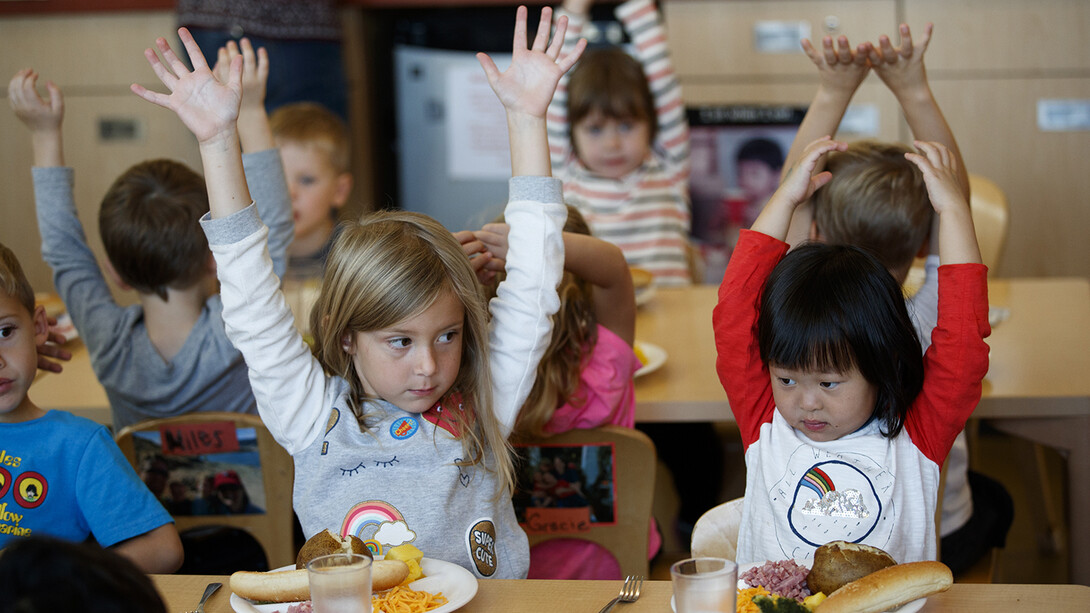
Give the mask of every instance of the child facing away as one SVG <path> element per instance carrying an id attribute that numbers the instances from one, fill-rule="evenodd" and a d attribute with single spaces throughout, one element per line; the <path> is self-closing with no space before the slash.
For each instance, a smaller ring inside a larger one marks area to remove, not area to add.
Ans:
<path id="1" fill-rule="evenodd" d="M 589 227 L 578 210 L 569 205 L 564 230 L 564 273 L 559 286 L 560 309 L 553 317 L 552 337 L 538 367 L 535 383 L 517 418 L 513 435 L 517 439 L 533 439 L 577 429 L 588 429 L 610 424 L 634 428 L 635 399 L 633 374 L 642 366 L 633 351 L 636 311 L 632 278 L 623 255 L 617 246 L 592 236 Z M 531 549 L 528 579 L 622 579 L 620 567 L 615 558 L 597 544 L 570 539 L 542 542 Z M 474 261 L 481 269 L 478 275 L 493 296 L 495 292 L 494 270 L 502 271 L 503 259 L 508 249 L 508 225 L 500 223 L 487 224 L 480 232 L 458 233 L 466 252 L 484 256 Z M 539 467 L 534 476 L 536 506 L 550 506 L 558 482 L 549 467 Z M 662 540 L 652 523 L 649 552 L 657 552 Z"/>
<path id="2" fill-rule="evenodd" d="M 347 202 L 353 183 L 349 167 L 348 128 L 338 116 L 316 103 L 301 102 L 280 107 L 269 117 L 270 127 L 282 157 L 292 203 L 294 237 L 288 248 L 287 276 L 303 278 L 320 278 L 335 236 L 337 211 Z"/>
<path id="3" fill-rule="evenodd" d="M 651 271 L 658 285 L 681 285 L 690 283 L 689 240 L 690 218 L 688 184 L 690 169 L 689 131 L 678 81 L 669 55 L 663 25 L 653 0 L 628 0 L 614 11 L 633 41 L 638 60 L 617 47 L 594 48 L 587 51 L 568 79 L 562 81 L 549 109 L 549 141 L 553 165 L 564 182 L 565 200 L 583 212 L 595 236 L 620 246 L 629 264 Z M 560 13 L 570 18 L 565 49 L 578 42 L 592 0 L 565 0 Z"/>
<path id="4" fill-rule="evenodd" d="M 172 573 L 182 564 L 181 541 L 169 515 L 136 474 L 104 426 L 66 412 L 41 410 L 27 395 L 37 371 L 36 346 L 49 335 L 44 307 L 35 307 L 34 294 L 15 255 L 5 246 L 0 244 L 0 445 L 4 458 L 0 473 L 0 507 L 7 508 L 0 522 L 0 550 L 30 537 L 50 536 L 78 543 L 91 539 L 127 558 L 147 573 Z"/>
<path id="5" fill-rule="evenodd" d="M 919 152 L 905 154 L 922 172 L 932 204 L 941 219 L 938 317 L 929 351 L 923 356 L 898 283 L 874 256 L 856 247 L 813 243 L 787 252 L 786 238 L 794 209 L 831 179 L 829 171 L 811 175 L 825 155 L 848 147 L 825 137 L 810 144 L 749 231 L 744 231 L 727 269 L 713 315 L 718 371 L 739 426 L 745 449 L 747 479 L 738 546 L 738 563 L 812 557 L 816 547 L 834 539 L 861 542 L 884 549 L 900 562 L 936 559 L 935 513 L 941 466 L 953 441 L 980 399 L 982 380 L 988 368 L 986 269 L 981 263 L 968 204 L 959 185 L 955 156 L 940 144 L 915 141 Z"/>
<path id="6" fill-rule="evenodd" d="M 232 346 L 224 330 L 221 298 L 214 292 L 215 266 L 204 235 L 196 221 L 209 209 L 205 183 L 202 177 L 177 161 L 161 159 L 138 163 L 119 176 L 104 196 L 99 214 L 99 228 L 109 261 L 106 269 L 121 287 L 135 289 L 140 303 L 125 308 L 116 303 L 83 233 L 73 198 L 74 170 L 64 165 L 61 132 L 64 110 L 61 89 L 48 82 L 49 100 L 41 98 L 35 88 L 38 75 L 27 68 L 15 74 L 7 91 L 16 115 L 32 133 L 34 158 L 33 178 L 43 257 L 53 270 L 56 288 L 88 349 L 96 376 L 108 393 L 115 430 L 140 421 L 198 411 L 257 412 L 241 353 Z M 277 274 L 283 274 L 285 251 L 292 234 L 290 207 L 279 155 L 273 146 L 262 103 L 265 67 L 246 40 L 241 52 L 233 46 L 234 55 L 246 58 L 245 125 L 258 127 L 243 132 L 246 168 L 270 229 L 270 251 Z"/>
<path id="7" fill-rule="evenodd" d="M 149 50 L 145 55 L 170 94 L 155 93 L 133 84 L 133 91 L 150 102 L 172 109 L 197 137 L 209 187 L 210 217 L 202 221 L 216 259 L 228 332 L 246 358 L 261 417 L 278 442 L 292 454 L 295 464 L 294 507 L 307 538 L 326 528 L 362 537 L 379 553 L 410 540 L 428 556 L 459 564 L 480 577 L 524 578 L 529 558 L 526 536 L 517 525 L 510 499 L 513 472 L 506 438 L 533 383 L 536 366 L 548 342 L 563 260 L 561 187 L 550 175 L 544 113 L 560 76 L 575 62 L 583 46 L 564 57 L 559 56 L 566 20 L 558 20 L 556 38 L 549 44 L 551 9 L 545 8 L 531 49 L 526 46 L 526 7 L 518 8 L 511 66 L 501 74 L 487 55 L 478 54 L 489 81 L 507 110 L 512 156 L 511 198 L 504 215 L 512 227 L 505 282 L 486 309 L 474 272 L 458 241 L 433 218 L 410 212 L 375 213 L 347 226 L 335 241 L 312 318 L 313 354 L 296 330 L 265 251 L 267 232 L 251 202 L 239 156 L 235 117 L 240 89 L 238 61 L 232 64 L 227 84 L 216 82 L 188 31 L 178 30 L 195 68 L 190 72 L 162 37 L 156 41 L 164 62 Z"/>
<path id="8" fill-rule="evenodd" d="M 867 141 L 852 142 L 844 152 L 830 152 L 825 167 L 834 177 L 812 198 L 812 214 L 804 204 L 792 221 L 814 240 L 862 247 L 874 253 L 900 284 L 904 285 L 915 257 L 926 255 L 923 284 L 905 302 L 924 351 L 929 347 L 937 317 L 938 217 L 934 215 L 922 173 L 904 155 L 909 149 L 902 144 Z M 957 168 L 957 185 L 966 201 L 969 197 L 969 179 L 957 143 L 929 86 L 923 61 L 934 27 L 927 23 L 922 36 L 914 40 L 907 24 L 899 26 L 900 46 L 894 47 L 888 36 L 880 35 L 877 45 L 867 42 L 853 48 L 846 37 L 823 37 L 820 52 L 806 39 L 802 46 L 818 70 L 820 83 L 788 157 L 789 166 L 797 161 L 805 144 L 825 134 L 834 134 L 855 92 L 870 71 L 875 72 L 896 97 L 915 139 L 941 143 L 951 152 Z M 1001 543 L 1011 517 L 1001 509 L 1010 502 L 1001 485 L 980 475 L 972 478 L 983 487 L 974 492 L 969 484 L 967 442 L 964 433 L 958 435 L 947 459 L 941 526 L 942 538 L 960 533 L 942 548 L 943 560 L 956 572 L 974 561 L 998 538 Z M 993 498 L 974 509 L 973 498 Z"/>

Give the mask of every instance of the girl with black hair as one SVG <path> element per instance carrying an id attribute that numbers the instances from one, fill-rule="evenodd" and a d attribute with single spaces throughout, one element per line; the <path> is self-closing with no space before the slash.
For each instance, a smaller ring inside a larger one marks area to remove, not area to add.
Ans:
<path id="1" fill-rule="evenodd" d="M 958 186 L 956 160 L 943 145 L 916 141 L 918 151 L 905 156 L 922 171 L 933 206 L 940 217 L 939 319 L 928 351 L 923 356 L 898 283 L 873 255 L 854 247 L 808 243 L 789 253 L 785 239 L 793 210 L 829 181 L 829 171 L 813 174 L 827 153 L 847 147 L 826 137 L 812 143 L 748 231 L 744 231 L 725 274 L 713 318 L 718 356 L 717 369 L 738 423 L 745 448 L 747 483 L 737 551 L 738 563 L 813 557 L 815 548 L 833 539 L 860 542 L 884 549 L 900 562 L 936 559 L 935 514 L 942 464 L 954 439 L 980 399 L 981 382 L 988 368 L 988 348 L 982 339 L 989 334 L 986 267 L 982 266 L 968 205 Z"/>

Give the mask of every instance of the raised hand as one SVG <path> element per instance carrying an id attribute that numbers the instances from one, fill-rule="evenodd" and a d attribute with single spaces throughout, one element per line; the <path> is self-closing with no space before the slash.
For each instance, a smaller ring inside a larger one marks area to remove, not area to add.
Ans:
<path id="1" fill-rule="evenodd" d="M 801 43 L 804 51 L 817 68 L 823 86 L 835 92 L 852 95 L 865 78 L 869 70 L 868 57 L 872 49 L 871 43 L 865 42 L 852 49 L 847 37 L 842 35 L 837 38 L 834 45 L 834 39 L 830 36 L 823 37 L 821 51 L 817 50 L 809 39 L 803 39 Z"/>
<path id="2" fill-rule="evenodd" d="M 242 56 L 237 56 L 230 63 L 226 82 L 222 83 L 216 78 L 187 28 L 179 28 L 178 33 L 194 67 L 192 71 L 178 58 L 165 39 L 160 37 L 156 41 L 156 46 L 163 57 L 162 62 L 152 49 L 146 49 L 144 55 L 157 76 L 170 93 L 166 94 L 151 91 L 138 84 L 132 84 L 131 91 L 151 103 L 173 110 L 202 145 L 214 142 L 234 133 L 242 94 Z"/>
<path id="3" fill-rule="evenodd" d="M 768 200 L 757 219 L 752 225 L 752 229 L 781 240 L 786 238 L 792 215 L 798 206 L 809 199 L 813 193 L 831 180 L 832 175 L 829 171 L 815 172 L 822 164 L 824 156 L 833 151 L 843 151 L 847 149 L 847 143 L 832 140 L 828 135 L 806 145 L 798 162 L 788 171 L 776 192 Z"/>
<path id="4" fill-rule="evenodd" d="M 212 70 L 217 79 L 222 83 L 228 83 L 231 63 L 239 56 L 243 57 L 242 70 L 242 92 L 241 113 L 251 108 L 264 108 L 269 69 L 268 55 L 264 47 L 254 49 L 250 40 L 244 37 L 237 43 L 233 40 L 229 40 L 224 47 L 219 48 L 216 62 Z"/>
<path id="5" fill-rule="evenodd" d="M 926 74 L 924 66 L 924 55 L 932 35 L 933 24 L 928 23 L 925 27 L 923 36 L 918 41 L 913 41 L 908 24 L 901 24 L 899 28 L 901 43 L 899 47 L 893 47 L 889 37 L 885 35 L 880 36 L 878 44 L 871 47 L 868 58 L 873 69 L 892 92 L 899 98 L 904 94 L 927 86 Z"/>
<path id="6" fill-rule="evenodd" d="M 36 86 L 39 74 L 28 68 L 17 72 L 9 83 L 8 92 L 9 101 L 17 118 L 33 132 L 54 130 L 59 131 L 63 120 L 64 104 L 61 91 L 51 80 L 45 83 L 50 98 L 46 100 L 39 95 Z"/>
<path id="7" fill-rule="evenodd" d="M 527 8 L 521 5 L 517 11 L 513 43 L 513 55 L 511 63 L 507 70 L 500 72 L 491 58 L 485 53 L 476 54 L 490 85 L 508 112 L 543 118 L 561 76 L 574 65 L 586 46 L 586 40 L 580 40 L 573 52 L 561 57 L 560 53 L 567 26 L 567 17 L 560 17 L 550 45 L 549 39 L 552 11 L 548 6 L 542 9 L 540 21 L 532 46 L 527 47 Z"/>
<path id="8" fill-rule="evenodd" d="M 941 143 L 916 140 L 914 144 L 920 153 L 906 153 L 905 157 L 919 168 L 923 176 L 932 205 L 939 216 L 938 236 L 940 262 L 944 264 L 971 263 L 982 263 L 969 205 L 960 187 L 957 156 Z"/>

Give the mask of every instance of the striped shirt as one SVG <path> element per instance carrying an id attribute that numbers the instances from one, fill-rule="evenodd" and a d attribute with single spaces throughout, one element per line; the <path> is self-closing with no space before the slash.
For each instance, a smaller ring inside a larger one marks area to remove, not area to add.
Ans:
<path id="1" fill-rule="evenodd" d="M 658 133 L 648 158 L 639 168 L 619 180 L 598 176 L 582 164 L 573 151 L 567 114 L 567 75 L 561 80 L 547 114 L 552 164 L 563 184 L 565 201 L 582 212 L 595 236 L 620 246 L 629 265 L 647 269 L 654 274 L 657 285 L 683 285 L 691 282 L 688 262 L 690 218 L 688 184 L 690 169 L 689 130 L 679 83 L 670 58 L 661 17 L 652 0 L 630 0 L 616 8 L 615 13 L 633 41 L 637 58 L 642 65 L 656 106 Z M 586 16 L 557 11 L 570 19 L 562 53 L 570 51 L 580 39 Z"/>

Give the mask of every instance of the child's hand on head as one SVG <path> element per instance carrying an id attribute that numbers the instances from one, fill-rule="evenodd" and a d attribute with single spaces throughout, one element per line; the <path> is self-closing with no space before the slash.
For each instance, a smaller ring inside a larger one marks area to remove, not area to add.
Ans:
<path id="1" fill-rule="evenodd" d="M 57 319 L 48 316 L 47 321 L 49 331 L 45 342 L 36 346 L 38 357 L 37 365 L 39 370 L 57 373 L 62 372 L 63 368 L 60 363 L 52 360 L 70 361 L 72 356 L 70 352 L 61 347 L 67 340 L 65 336 L 54 331 L 54 328 L 57 324 Z"/>
<path id="2" fill-rule="evenodd" d="M 968 205 L 962 193 L 958 179 L 957 159 L 946 147 L 937 142 L 915 141 L 914 144 L 920 153 L 905 153 L 905 157 L 919 168 L 923 176 L 932 205 L 940 216 L 945 212 L 955 209 L 968 210 Z"/>
<path id="3" fill-rule="evenodd" d="M 869 70 L 868 57 L 872 50 L 871 43 L 865 42 L 852 49 L 847 37 L 842 35 L 836 39 L 834 47 L 834 38 L 830 36 L 823 37 L 821 51 L 817 50 L 809 39 L 803 39 L 801 43 L 804 51 L 818 69 L 823 87 L 850 95 L 855 91 L 865 78 Z"/>
<path id="4" fill-rule="evenodd" d="M 869 61 L 874 70 L 891 91 L 898 97 L 917 88 L 926 87 L 927 82 L 924 64 L 924 55 L 929 43 L 933 29 L 933 24 L 929 23 L 925 26 L 923 37 L 914 42 L 907 24 L 900 24 L 901 46 L 894 48 L 888 36 L 882 34 L 877 45 L 870 46 Z"/>
<path id="5" fill-rule="evenodd" d="M 228 41 L 225 47 L 219 47 L 216 62 L 212 70 L 217 79 L 224 84 L 228 83 L 230 71 L 230 66 L 235 57 L 241 56 L 243 60 L 242 67 L 242 90 L 241 113 L 251 108 L 264 109 L 264 104 L 269 71 L 268 55 L 264 47 L 254 49 L 249 39 L 244 37 L 237 43 L 232 40 Z"/>
<path id="6" fill-rule="evenodd" d="M 178 32 L 194 67 L 192 71 L 179 59 L 164 38 L 157 38 L 156 46 L 163 57 L 162 63 L 153 49 L 146 49 L 144 55 L 157 76 L 171 93 L 167 94 L 150 91 L 138 84 L 133 84 L 130 89 L 145 100 L 174 111 L 202 145 L 210 143 L 234 132 L 242 94 L 242 69 L 243 59 L 240 55 L 231 61 L 226 82 L 222 83 L 216 78 L 192 36 L 186 28 L 180 28 Z"/>
<path id="7" fill-rule="evenodd" d="M 42 99 L 35 87 L 39 74 L 28 68 L 17 72 L 9 83 L 8 98 L 17 118 L 33 132 L 46 131 L 58 131 L 63 121 L 64 107 L 62 92 L 52 81 L 46 81 L 46 88 L 49 94 L 49 100 Z"/>
<path id="8" fill-rule="evenodd" d="M 813 174 L 819 163 L 825 155 L 832 151 L 844 151 L 848 148 L 846 143 L 833 140 L 828 135 L 808 144 L 798 163 L 788 171 L 781 184 L 770 200 L 777 200 L 790 206 L 792 209 L 810 198 L 816 190 L 822 187 L 831 180 L 832 174 L 828 171 L 823 171 L 817 174 Z"/>
<path id="9" fill-rule="evenodd" d="M 560 78 L 577 60 L 586 46 L 586 41 L 581 39 L 573 51 L 563 57 L 559 57 L 567 25 L 567 17 L 560 17 L 550 45 L 549 40 L 552 11 L 548 6 L 542 9 L 540 22 L 532 46 L 527 47 L 527 8 L 521 5 L 517 12 L 513 44 L 513 55 L 511 63 L 507 70 L 500 72 L 491 58 L 486 53 L 478 53 L 477 57 L 484 70 L 490 85 L 508 112 L 543 118 Z"/>
<path id="10" fill-rule="evenodd" d="M 470 260 L 471 266 L 480 284 L 487 284 L 491 282 L 497 272 L 503 270 L 504 261 L 495 259 L 484 244 L 474 236 L 474 231 L 466 231 L 454 232 L 454 237 L 461 245 L 464 253 Z"/>

